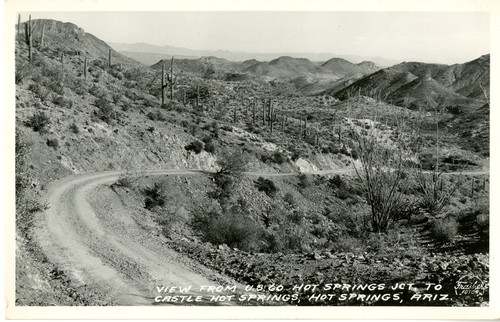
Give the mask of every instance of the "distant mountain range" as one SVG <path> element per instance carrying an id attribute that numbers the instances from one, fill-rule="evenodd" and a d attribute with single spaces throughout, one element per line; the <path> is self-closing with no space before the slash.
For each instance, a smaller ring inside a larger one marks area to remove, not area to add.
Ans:
<path id="1" fill-rule="evenodd" d="M 355 63 L 359 63 L 363 61 L 370 61 L 379 66 L 387 67 L 401 62 L 399 61 L 378 57 L 347 55 L 343 55 L 332 53 L 307 53 L 295 52 L 273 53 L 251 53 L 236 51 L 217 50 L 213 51 L 209 50 L 196 50 L 179 47 L 167 46 L 161 46 L 144 43 L 124 44 L 126 43 L 113 43 L 108 43 L 116 50 L 146 65 L 151 65 L 161 59 L 166 59 L 172 56 L 180 58 L 197 58 L 211 56 L 222 58 L 236 62 L 240 62 L 253 59 L 261 61 L 270 61 L 279 57 L 286 56 L 306 58 L 314 62 L 324 62 L 334 57 L 342 58 Z"/>
<path id="2" fill-rule="evenodd" d="M 253 79 L 268 81 L 277 81 L 292 84 L 297 90 L 306 95 L 329 95 L 343 100 L 351 94 L 374 95 L 387 102 L 414 109 L 432 110 L 436 107 L 449 110 L 454 113 L 471 112 L 488 104 L 490 93 L 490 55 L 488 54 L 466 63 L 450 65 L 415 62 L 404 62 L 382 69 L 375 61 L 362 61 L 357 63 L 338 57 L 314 61 L 306 57 L 295 58 L 288 55 L 275 58 L 268 61 L 253 58 L 241 61 L 231 60 L 222 56 L 229 56 L 233 53 L 224 51 L 209 52 L 220 56 L 206 56 L 193 58 L 192 54 L 201 52 L 172 47 L 165 47 L 143 44 L 136 44 L 129 48 L 140 47 L 144 50 L 160 49 L 169 50 L 174 57 L 174 66 L 176 73 L 186 73 L 208 79 L 218 79 L 228 81 L 239 81 Z M 39 34 L 43 24 L 46 47 L 56 46 L 61 52 L 67 52 L 69 56 L 106 61 L 111 48 L 108 44 L 73 24 L 44 19 L 35 21 L 34 33 Z M 139 62 L 117 51 L 122 48 L 113 43 L 112 63 L 135 67 L 144 67 Z M 166 54 L 156 52 L 156 60 L 150 66 L 155 69 L 160 69 Z M 185 54 L 187 58 L 182 58 L 181 52 Z"/>
<path id="3" fill-rule="evenodd" d="M 429 64 L 417 62 L 406 62 L 377 71 L 354 82 L 340 91 L 334 89 L 324 92 L 345 100 L 349 94 L 359 93 L 363 95 L 377 95 L 387 101 L 398 105 L 416 109 L 425 109 L 429 110 L 435 107 L 458 110 L 474 107 L 478 108 L 485 104 L 490 92 L 490 55 L 486 54 L 472 61 L 461 64 L 448 65 L 438 64 Z"/>

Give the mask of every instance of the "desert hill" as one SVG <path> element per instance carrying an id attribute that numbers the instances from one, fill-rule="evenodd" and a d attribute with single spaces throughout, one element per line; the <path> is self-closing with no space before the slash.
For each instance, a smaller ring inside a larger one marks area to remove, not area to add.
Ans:
<path id="1" fill-rule="evenodd" d="M 56 52 L 70 55 L 75 54 L 82 56 L 87 56 L 88 59 L 108 59 L 109 50 L 112 50 L 112 64 L 121 64 L 132 67 L 139 67 L 144 65 L 114 50 L 105 42 L 72 23 L 56 21 L 49 19 L 32 19 L 33 29 L 33 41 L 35 46 L 40 44 L 42 37 L 42 28 L 43 30 L 43 49 L 53 53 Z M 27 22 L 21 24 L 21 28 L 20 41 L 24 41 L 25 37 L 25 26 Z"/>
<path id="2" fill-rule="evenodd" d="M 489 55 L 484 55 L 477 59 L 463 64 L 448 65 L 438 64 L 430 64 L 415 62 L 405 62 L 379 71 L 359 79 L 347 87 L 338 91 L 327 91 L 328 94 L 332 94 L 338 98 L 345 99 L 350 95 L 357 93 L 368 96 L 376 96 L 396 104 L 405 104 L 414 109 L 431 109 L 436 107 L 448 109 L 453 108 L 463 109 L 469 107 L 480 107 L 486 102 L 484 88 L 489 98 Z"/>
<path id="3" fill-rule="evenodd" d="M 358 64 L 354 64 L 342 58 L 333 58 L 323 63 L 317 63 L 305 58 L 296 58 L 288 56 L 283 56 L 270 61 L 260 61 L 252 59 L 241 62 L 235 62 L 222 58 L 210 56 L 194 59 L 174 58 L 174 67 L 182 72 L 206 78 L 212 78 L 233 81 L 238 81 L 257 78 L 267 81 L 274 80 L 291 84 L 301 93 L 307 95 L 316 95 L 326 91 L 339 90 L 349 85 L 358 79 L 379 69 L 374 63 L 365 61 Z M 166 60 L 161 60 L 152 65 L 152 69 L 161 69 L 161 64 Z"/>

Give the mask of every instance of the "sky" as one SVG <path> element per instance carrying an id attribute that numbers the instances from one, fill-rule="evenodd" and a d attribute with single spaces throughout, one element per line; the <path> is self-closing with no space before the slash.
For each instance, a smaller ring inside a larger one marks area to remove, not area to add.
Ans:
<path id="1" fill-rule="evenodd" d="M 336 12 L 332 11 L 300 12 L 255 11 L 209 12 L 183 11 L 185 12 L 30 12 L 33 18 L 47 18 L 75 23 L 86 31 L 108 42 L 129 43 L 143 42 L 158 45 L 165 45 L 203 50 L 225 50 L 255 53 L 290 53 L 294 52 L 325 53 L 379 57 L 402 61 L 418 61 L 449 64 L 470 61 L 490 51 L 489 13 L 475 12 Z"/>

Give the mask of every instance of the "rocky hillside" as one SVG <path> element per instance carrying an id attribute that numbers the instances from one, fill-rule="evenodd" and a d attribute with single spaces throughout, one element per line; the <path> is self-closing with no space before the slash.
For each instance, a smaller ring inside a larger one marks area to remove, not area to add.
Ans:
<path id="1" fill-rule="evenodd" d="M 107 58 L 110 48 L 112 51 L 112 64 L 120 64 L 130 67 L 139 67 L 143 65 L 134 60 L 115 51 L 105 42 L 72 23 L 66 22 L 66 23 L 49 19 L 36 19 L 32 21 L 33 38 L 34 46 L 48 54 L 52 54 L 59 53 L 56 58 L 60 59 L 62 54 L 68 56 L 87 56 L 88 59 Z M 24 31 L 27 23 L 22 23 L 20 27 L 21 31 L 20 36 L 18 33 L 18 42 L 24 41 L 25 37 Z M 42 34 L 43 29 L 43 49 L 41 46 Z"/>
<path id="2" fill-rule="evenodd" d="M 338 98 L 344 99 L 357 93 L 364 95 L 380 98 L 398 105 L 404 105 L 414 109 L 432 110 L 436 107 L 456 112 L 475 109 L 485 104 L 489 95 L 489 70 L 490 58 L 489 54 L 463 64 L 447 65 L 412 62 L 405 62 L 376 72 L 356 81 L 349 86 L 341 90 L 328 92 Z"/>

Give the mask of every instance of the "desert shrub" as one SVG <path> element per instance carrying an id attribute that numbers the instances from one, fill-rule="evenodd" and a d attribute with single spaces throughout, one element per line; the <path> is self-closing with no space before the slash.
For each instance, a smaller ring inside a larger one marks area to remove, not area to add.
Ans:
<path id="1" fill-rule="evenodd" d="M 208 152 L 213 154 L 215 151 L 215 145 L 212 138 L 213 137 L 207 136 L 205 137 L 204 137 L 202 141 L 204 142 L 204 150 Z"/>
<path id="2" fill-rule="evenodd" d="M 42 101 L 46 101 L 50 94 L 50 92 L 48 89 L 41 85 L 37 83 L 33 83 L 29 85 L 28 90 L 29 90 L 37 97 Z"/>
<path id="3" fill-rule="evenodd" d="M 296 206 L 296 202 L 295 198 L 292 193 L 288 192 L 284 195 L 283 200 L 287 205 L 291 207 L 295 207 Z"/>
<path id="4" fill-rule="evenodd" d="M 299 183 L 298 181 L 298 186 L 300 189 L 304 189 L 308 187 L 310 184 L 309 180 L 306 174 L 301 173 L 298 177 Z"/>
<path id="5" fill-rule="evenodd" d="M 51 82 L 46 82 L 46 87 L 51 91 L 59 95 L 64 95 L 64 87 L 62 83 L 57 81 L 49 81 Z M 52 77 L 51 80 L 54 80 Z M 57 79 L 56 77 L 55 79 Z"/>
<path id="6" fill-rule="evenodd" d="M 166 200 L 166 185 L 162 182 L 156 182 L 151 186 L 149 186 L 143 189 L 142 192 L 145 197 L 144 203 L 146 209 L 151 210 L 157 207 L 164 207 Z"/>
<path id="7" fill-rule="evenodd" d="M 97 98 L 101 98 L 106 96 L 106 92 L 100 87 L 96 85 L 94 85 L 89 89 L 89 93 Z"/>
<path id="8" fill-rule="evenodd" d="M 415 172 L 415 180 L 418 186 L 417 191 L 420 198 L 419 202 L 419 206 L 426 211 L 432 216 L 435 216 L 442 212 L 443 208 L 448 205 L 459 185 L 447 183 L 442 176 L 442 173 L 435 170 L 430 174 L 425 173 L 422 169 L 417 169 Z M 462 178 L 458 179 L 462 181 Z"/>
<path id="9" fill-rule="evenodd" d="M 344 180 L 339 176 L 341 175 L 335 175 L 335 176 L 329 179 L 328 182 L 329 187 L 330 187 L 333 189 L 345 189 L 347 185 L 346 184 Z"/>
<path id="10" fill-rule="evenodd" d="M 77 124 L 76 123 L 72 123 L 69 127 L 69 130 L 75 134 L 79 134 L 80 132 L 80 130 Z"/>
<path id="11" fill-rule="evenodd" d="M 43 132 L 50 123 L 50 121 L 49 116 L 44 113 L 43 111 L 38 111 L 40 112 L 36 112 L 27 120 L 26 125 L 30 127 L 36 132 Z"/>
<path id="12" fill-rule="evenodd" d="M 349 235 L 343 235 L 331 243 L 331 248 L 336 251 L 339 252 L 354 252 L 358 250 L 363 246 L 361 241 L 359 239 Z"/>
<path id="13" fill-rule="evenodd" d="M 154 112 L 149 112 L 147 115 L 148 118 L 153 121 L 166 121 L 166 119 L 162 112 L 158 110 Z"/>
<path id="14" fill-rule="evenodd" d="M 438 242 L 450 242 L 454 240 L 457 234 L 458 230 L 458 226 L 457 221 L 453 218 L 450 217 L 442 219 L 437 219 L 434 223 L 434 225 L 431 230 L 433 238 Z"/>
<path id="15" fill-rule="evenodd" d="M 266 234 L 267 250 L 269 252 L 282 252 L 286 253 L 307 251 L 310 250 L 309 241 L 308 243 L 307 233 L 303 227 L 296 225 L 284 225 L 278 229 L 270 231 Z"/>
<path id="16" fill-rule="evenodd" d="M 256 187 L 258 190 L 263 192 L 267 195 L 272 198 L 277 194 L 278 189 L 272 180 L 267 179 L 262 177 L 259 177 L 254 183 Z"/>
<path id="17" fill-rule="evenodd" d="M 15 75 L 15 84 L 20 84 L 25 78 L 29 76 L 31 69 L 32 69 L 29 64 L 20 64 L 16 62 Z"/>
<path id="18" fill-rule="evenodd" d="M 237 177 L 241 176 L 246 170 L 249 162 L 250 161 L 248 153 L 243 153 L 237 149 L 226 148 L 220 149 L 217 160 L 217 163 L 219 167 L 218 174 L 227 174 L 232 176 Z"/>
<path id="19" fill-rule="evenodd" d="M 262 233 L 262 229 L 258 223 L 252 219 L 246 208 L 237 202 L 222 211 L 208 210 L 201 209 L 193 214 L 193 218 L 192 225 L 201 235 L 202 240 L 209 242 L 215 245 L 225 244 L 233 248 L 237 248 L 246 251 L 251 251 L 258 250 L 260 246 L 260 240 Z"/>
<path id="20" fill-rule="evenodd" d="M 121 99 L 122 95 L 121 93 L 113 93 L 112 96 L 112 100 L 115 105 L 118 104 Z"/>
<path id="21" fill-rule="evenodd" d="M 108 99 L 104 97 L 100 97 L 95 101 L 95 105 L 98 109 L 93 112 L 96 117 L 109 124 L 117 117 L 117 115 L 113 107 Z"/>
<path id="22" fill-rule="evenodd" d="M 131 178 L 126 176 L 122 176 L 117 180 L 116 185 L 120 186 L 121 187 L 129 188 L 130 189 L 134 187 L 134 182 Z"/>
<path id="23" fill-rule="evenodd" d="M 284 153 L 277 151 L 275 151 L 272 155 L 271 160 L 272 158 L 273 162 L 278 163 L 276 164 L 281 164 L 287 161 L 287 157 Z"/>
<path id="24" fill-rule="evenodd" d="M 54 95 L 52 98 L 52 102 L 56 105 L 63 107 L 71 108 L 73 106 L 73 102 L 71 100 L 67 99 L 66 99 L 62 96 L 58 95 Z"/>
<path id="25" fill-rule="evenodd" d="M 53 138 L 55 139 L 47 139 L 46 143 L 47 145 L 48 146 L 53 148 L 56 149 L 59 147 L 59 142 L 57 138 Z"/>
<path id="26" fill-rule="evenodd" d="M 188 151 L 192 151 L 196 154 L 198 154 L 202 152 L 204 147 L 204 143 L 200 141 L 196 140 L 192 142 L 185 146 L 185 149 Z"/>

